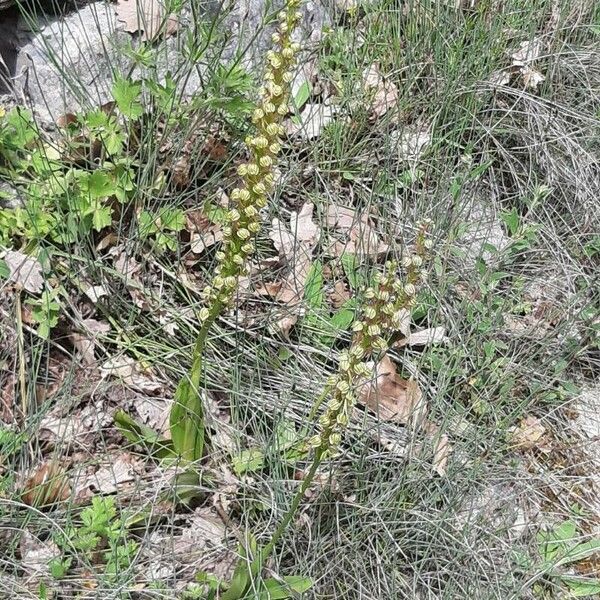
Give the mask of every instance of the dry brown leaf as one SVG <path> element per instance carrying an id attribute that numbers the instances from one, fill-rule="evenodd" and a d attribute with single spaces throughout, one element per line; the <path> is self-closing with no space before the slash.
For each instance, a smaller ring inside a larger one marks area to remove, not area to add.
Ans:
<path id="1" fill-rule="evenodd" d="M 282 281 L 276 281 L 274 282 L 268 282 L 261 284 L 257 285 L 255 289 L 255 293 L 261 296 L 268 296 L 274 299 L 277 297 L 281 290 L 283 283 Z"/>
<path id="2" fill-rule="evenodd" d="M 160 398 L 156 398 L 145 396 L 141 396 L 136 398 L 134 406 L 136 411 L 141 418 L 142 422 L 154 430 L 166 435 L 169 433 L 169 414 L 172 401 Z"/>
<path id="3" fill-rule="evenodd" d="M 320 103 L 306 103 L 303 108 L 300 114 L 296 116 L 294 120 L 286 120 L 286 127 L 288 136 L 297 136 L 309 140 L 319 137 L 324 127 L 334 120 L 336 111 L 336 107 Z"/>
<path id="4" fill-rule="evenodd" d="M 22 501 L 30 506 L 39 507 L 48 506 L 68 499 L 71 495 L 71 489 L 63 467 L 55 460 L 50 460 L 45 462 L 37 468 L 34 471 L 25 482 L 21 496 Z"/>
<path id="5" fill-rule="evenodd" d="M 24 289 L 33 294 L 41 293 L 44 285 L 44 281 L 41 264 L 35 258 L 28 256 L 17 250 L 9 250 L 4 254 L 3 258 L 10 272 L 9 281 L 13 283 L 20 289 Z"/>
<path id="6" fill-rule="evenodd" d="M 347 302 L 351 297 L 351 295 L 346 284 L 341 280 L 337 280 L 334 285 L 333 290 L 330 292 L 329 297 L 331 304 L 335 309 L 339 308 Z"/>
<path id="7" fill-rule="evenodd" d="M 11 424 L 15 421 L 15 394 L 17 383 L 17 378 L 13 373 L 9 373 L 5 378 L 0 378 L 0 382 L 2 382 L 2 386 L 0 389 L 0 420 L 4 425 Z M 2 462 L 0 458 L 0 467 Z"/>
<path id="8" fill-rule="evenodd" d="M 43 541 L 31 533 L 26 529 L 20 538 L 19 547 L 21 558 L 21 564 L 24 569 L 29 572 L 44 574 L 50 574 L 49 562 L 53 559 L 61 556 L 62 552 L 56 543 L 50 538 Z"/>
<path id="9" fill-rule="evenodd" d="M 194 254 L 200 254 L 215 244 L 223 240 L 223 233 L 221 227 L 217 224 L 210 224 L 202 233 L 194 232 L 191 234 L 190 249 Z"/>
<path id="10" fill-rule="evenodd" d="M 120 379 L 128 386 L 139 391 L 147 393 L 155 393 L 160 392 L 163 388 L 163 383 L 153 378 L 138 365 L 133 358 L 126 356 L 121 356 L 112 358 L 105 362 L 100 369 L 102 377 L 115 377 Z"/>
<path id="11" fill-rule="evenodd" d="M 86 288 L 84 292 L 88 297 L 94 304 L 98 302 L 101 298 L 109 295 L 109 294 L 105 287 L 101 285 L 94 286 L 90 286 Z"/>
<path id="12" fill-rule="evenodd" d="M 437 437 L 432 464 L 432 469 L 441 476 L 445 476 L 447 473 L 447 468 L 451 447 L 449 443 L 449 439 L 447 435 L 443 434 Z"/>
<path id="13" fill-rule="evenodd" d="M 448 339 L 446 336 L 446 331 L 444 327 L 434 327 L 412 333 L 411 332 L 407 342 L 409 346 L 426 346 L 430 344 L 437 344 L 446 342 Z"/>
<path id="14" fill-rule="evenodd" d="M 396 366 L 386 354 L 374 368 L 374 376 L 360 387 L 359 401 L 376 414 L 383 420 L 401 423 L 407 423 L 411 417 L 421 418 L 426 409 L 423 396 L 417 382 L 413 379 L 406 380 L 397 375 Z"/>
<path id="15" fill-rule="evenodd" d="M 88 365 L 92 365 L 96 363 L 95 352 L 95 341 L 98 336 L 111 330 L 111 328 L 108 322 L 95 320 L 90 318 L 81 321 L 83 332 L 71 332 L 70 337 L 75 349 L 80 353 L 83 363 Z"/>
<path id="16" fill-rule="evenodd" d="M 290 332 L 293 326 L 297 323 L 299 316 L 295 314 L 291 314 L 277 320 L 272 327 L 275 331 L 282 333 L 285 337 L 289 337 Z"/>
<path id="17" fill-rule="evenodd" d="M 269 232 L 269 236 L 278 252 L 283 257 L 288 259 L 293 258 L 293 253 L 296 243 L 294 236 L 289 230 L 283 222 L 276 218 L 275 217 L 272 221 L 271 231 Z"/>
<path id="18" fill-rule="evenodd" d="M 548 448 L 547 441 L 547 430 L 539 418 L 530 415 L 521 420 L 518 426 L 511 429 L 510 434 L 510 442 L 518 448 L 527 450 L 536 449 L 544 451 Z"/>
<path id="19" fill-rule="evenodd" d="M 157 0 L 118 0 L 115 6 L 115 10 L 118 20 L 124 23 L 124 30 L 130 33 L 144 32 L 140 39 L 145 41 L 154 39 L 161 30 L 161 26 L 165 18 L 164 6 Z M 165 35 L 172 35 L 178 30 L 178 21 L 174 15 L 169 15 L 165 24 Z"/>
<path id="20" fill-rule="evenodd" d="M 317 243 L 320 234 L 320 230 L 318 226 L 312 219 L 314 207 L 313 203 L 305 203 L 301 208 L 299 213 L 292 213 L 290 220 L 290 229 L 295 238 L 296 243 L 301 242 L 313 247 Z"/>
<path id="21" fill-rule="evenodd" d="M 326 220 L 328 227 L 343 232 L 348 236 L 344 241 L 336 240 L 329 246 L 329 253 L 335 256 L 340 256 L 344 253 L 355 254 L 367 256 L 375 256 L 387 252 L 389 246 L 381 241 L 368 215 L 363 214 L 359 215 L 353 208 L 334 205 L 328 205 Z"/>
<path id="22" fill-rule="evenodd" d="M 372 115 L 377 118 L 383 116 L 389 110 L 397 106 L 399 97 L 398 90 L 394 83 L 383 77 L 377 65 L 373 64 L 363 72 L 363 76 L 365 88 L 372 98 L 371 103 L 371 107 Z"/>
<path id="23" fill-rule="evenodd" d="M 108 494 L 116 492 L 124 484 L 136 480 L 136 464 L 138 461 L 130 454 L 124 453 L 119 456 L 111 460 L 109 465 L 101 468 L 93 475 L 89 478 L 88 487 L 93 489 L 102 494 Z"/>
<path id="24" fill-rule="evenodd" d="M 279 252 L 291 263 L 291 270 L 285 279 L 275 284 L 270 284 L 269 288 L 263 286 L 262 290 L 274 290 L 276 285 L 280 285 L 275 299 L 279 302 L 289 305 L 299 304 L 303 299 L 306 280 L 312 263 L 312 254 L 315 246 L 318 241 L 320 233 L 318 226 L 311 220 L 314 207 L 313 203 L 305 203 L 298 214 L 292 213 L 290 220 L 290 231 L 277 219 L 273 220 L 270 236 Z M 286 327 L 290 326 L 290 319 L 286 318 L 281 323 Z"/>

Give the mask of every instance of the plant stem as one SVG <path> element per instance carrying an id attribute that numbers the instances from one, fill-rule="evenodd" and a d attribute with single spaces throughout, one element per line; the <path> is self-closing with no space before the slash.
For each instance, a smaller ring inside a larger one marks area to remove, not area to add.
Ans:
<path id="1" fill-rule="evenodd" d="M 253 561 L 249 571 L 252 572 L 259 572 L 292 520 L 306 492 L 311 484 L 322 461 L 325 451 L 322 447 L 315 450 L 315 455 L 310 468 L 303 480 L 299 489 L 293 499 L 290 507 L 273 534 L 269 542 Z"/>

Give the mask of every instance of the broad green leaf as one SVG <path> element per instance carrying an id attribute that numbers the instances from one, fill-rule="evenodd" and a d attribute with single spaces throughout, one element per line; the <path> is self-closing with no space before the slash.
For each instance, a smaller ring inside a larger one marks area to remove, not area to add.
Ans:
<path id="1" fill-rule="evenodd" d="M 104 228 L 110 226 L 112 223 L 112 212 L 110 206 L 97 206 L 94 210 L 92 218 L 93 223 L 93 227 L 95 231 L 100 231 Z"/>
<path id="2" fill-rule="evenodd" d="M 185 216 L 183 210 L 179 209 L 168 208 L 161 211 L 160 218 L 163 228 L 167 230 L 177 232 L 183 230 L 185 227 Z"/>
<path id="3" fill-rule="evenodd" d="M 308 81 L 304 81 L 299 88 L 294 99 L 294 104 L 297 111 L 300 111 L 302 107 L 306 104 L 311 94 L 311 86 Z"/>
<path id="4" fill-rule="evenodd" d="M 311 266 L 306 280 L 304 294 L 307 303 L 314 309 L 322 308 L 324 304 L 323 279 L 323 264 L 319 261 L 315 261 Z"/>
<path id="5" fill-rule="evenodd" d="M 579 544 L 569 549 L 564 556 L 563 555 L 557 563 L 557 566 L 573 563 L 583 560 L 596 553 L 600 552 L 600 539 L 593 539 L 589 541 Z"/>
<path id="6" fill-rule="evenodd" d="M 505 224 L 511 236 L 515 236 L 518 232 L 520 225 L 520 218 L 518 212 L 514 206 L 510 211 L 505 211 L 500 214 L 501 219 Z"/>
<path id="7" fill-rule="evenodd" d="M 82 178 L 81 182 L 83 190 L 87 191 L 90 197 L 94 199 L 105 198 L 112 195 L 115 189 L 115 185 L 114 182 L 107 172 L 97 170 L 92 173 Z"/>
<path id="8" fill-rule="evenodd" d="M 142 86 L 141 82 L 137 81 L 130 81 L 120 77 L 113 83 L 112 93 L 119 109 L 124 116 L 134 119 L 139 118 L 143 113 L 143 107 L 140 101 Z"/>
<path id="9" fill-rule="evenodd" d="M 600 579 L 588 579 L 562 576 L 561 580 L 567 585 L 572 596 L 577 597 L 597 597 L 600 593 Z"/>
<path id="10" fill-rule="evenodd" d="M 244 599 L 254 577 L 255 577 L 260 566 L 260 561 L 253 562 L 251 559 L 257 555 L 257 546 L 256 541 L 251 535 L 245 548 L 241 543 L 238 547 L 238 551 L 240 558 L 237 564 L 227 591 L 220 595 L 220 600 L 239 600 Z"/>
<path id="11" fill-rule="evenodd" d="M 163 438 L 158 432 L 147 426 L 139 423 L 123 410 L 118 410 L 115 414 L 114 419 L 115 423 L 124 437 L 134 444 L 138 444 L 145 447 L 150 451 L 152 455 L 158 458 L 164 458 L 170 456 L 175 456 L 171 441 Z"/>
<path id="12" fill-rule="evenodd" d="M 356 254 L 344 253 L 341 256 L 341 263 L 350 286 L 353 291 L 357 291 L 358 290 L 366 285 L 366 280 L 360 271 L 360 264 Z"/>
<path id="13" fill-rule="evenodd" d="M 356 312 L 356 300 L 352 298 L 348 300 L 339 308 L 337 312 L 332 315 L 330 322 L 334 329 L 338 331 L 344 331 L 348 330 L 354 320 Z"/>
<path id="14" fill-rule="evenodd" d="M 306 591 L 312 587 L 312 581 L 310 578 L 298 576 L 289 576 L 282 578 L 284 582 L 280 582 L 274 579 L 269 579 L 263 582 L 264 590 L 261 591 L 257 600 L 285 600 L 291 598 L 294 593 L 298 594 Z"/>
<path id="15" fill-rule="evenodd" d="M 202 400 L 199 392 L 191 382 L 190 377 L 185 376 L 179 383 L 174 396 L 174 403 L 170 413 L 170 432 L 175 452 L 187 461 L 195 461 L 202 458 L 204 446 L 204 417 Z"/>
<path id="16" fill-rule="evenodd" d="M 9 268 L 4 259 L 0 259 L 0 279 L 8 279 L 11 273 Z"/>
<path id="17" fill-rule="evenodd" d="M 262 451 L 256 448 L 252 448 L 243 451 L 238 455 L 232 458 L 232 465 L 235 472 L 239 475 L 248 472 L 253 472 L 262 469 L 264 465 L 264 455 Z"/>

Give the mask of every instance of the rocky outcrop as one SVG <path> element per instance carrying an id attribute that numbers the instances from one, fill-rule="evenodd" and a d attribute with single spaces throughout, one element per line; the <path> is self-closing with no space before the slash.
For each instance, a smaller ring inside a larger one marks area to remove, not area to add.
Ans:
<path id="1" fill-rule="evenodd" d="M 127 31 L 125 24 L 118 15 L 114 3 L 92 2 L 59 16 L 42 16 L 33 21 L 23 17 L 11 25 L 10 49 L 5 50 L 12 64 L 4 68 L 12 72 L 12 100 L 29 104 L 38 119 L 44 123 L 53 123 L 61 115 L 101 104 L 109 100 L 112 82 L 116 74 L 128 77 L 138 77 L 143 73 L 134 67 L 129 50 L 140 45 L 140 36 Z M 167 73 L 185 73 L 180 82 L 183 97 L 196 93 L 201 85 L 200 66 L 189 63 L 185 50 L 186 40 L 196 27 L 201 36 L 202 25 L 214 20 L 223 36 L 218 49 L 210 47 L 209 52 L 217 52 L 224 61 L 239 57 L 248 68 L 261 63 L 262 55 L 269 45 L 269 27 L 265 25 L 267 7 L 272 4 L 264 0 L 234 0 L 227 2 L 211 0 L 194 4 L 194 11 L 184 9 L 179 17 L 179 31 L 154 41 L 153 52 L 152 76 L 160 80 Z M 304 3 L 302 35 L 309 40 L 318 38 L 324 24 L 330 21 L 328 11 L 324 4 L 309 1 Z"/>

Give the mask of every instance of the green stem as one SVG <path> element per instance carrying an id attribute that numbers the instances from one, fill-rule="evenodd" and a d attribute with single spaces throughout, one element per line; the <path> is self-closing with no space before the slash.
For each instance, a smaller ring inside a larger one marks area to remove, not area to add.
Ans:
<path id="1" fill-rule="evenodd" d="M 207 339 L 208 333 L 214 323 L 223 309 L 223 303 L 218 301 L 212 305 L 209 317 L 203 323 L 197 336 L 193 352 L 193 359 L 191 368 L 189 373 L 190 383 L 193 389 L 197 394 L 199 391 L 200 381 L 202 377 L 202 371 L 203 357 Z"/>
<path id="2" fill-rule="evenodd" d="M 314 458 L 308 473 L 304 478 L 300 487 L 293 499 L 290 507 L 276 529 L 269 542 L 253 561 L 248 572 L 254 573 L 258 573 L 271 554 L 292 520 L 306 492 L 311 484 L 322 461 L 325 450 L 317 447 Z"/>

